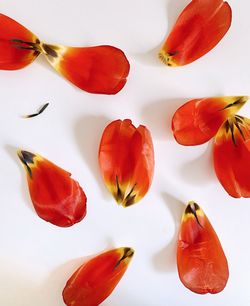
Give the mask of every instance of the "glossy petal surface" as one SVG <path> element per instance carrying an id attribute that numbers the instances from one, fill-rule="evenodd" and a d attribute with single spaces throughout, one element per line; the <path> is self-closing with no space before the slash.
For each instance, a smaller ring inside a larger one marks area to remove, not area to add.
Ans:
<path id="1" fill-rule="evenodd" d="M 217 45 L 224 36 L 230 27 L 232 18 L 231 8 L 228 3 L 221 0 L 192 0 L 187 6 L 180 15 L 159 54 L 160 59 L 168 66 L 180 66 L 188 64 L 196 60 L 207 53 Z"/>
<path id="2" fill-rule="evenodd" d="M 243 197 L 250 198 L 250 120 L 237 115 L 229 118 L 221 128 L 216 136 L 214 146 L 214 163 L 215 171 L 219 180 L 224 188 L 231 196 L 236 198 Z"/>
<path id="3" fill-rule="evenodd" d="M 246 96 L 238 96 L 230 97 L 224 96 L 226 97 L 220 97 L 197 99 L 190 101 L 181 106 L 175 113 L 172 120 L 172 128 L 175 139 L 178 143 L 186 146 L 203 144 L 215 136 L 221 125 L 226 121 L 228 117 L 236 113 L 245 103 L 249 98 Z"/>
<path id="4" fill-rule="evenodd" d="M 17 42 L 13 42 L 12 40 L 20 40 L 31 43 L 35 43 L 39 41 L 36 36 L 20 24 L 12 19 L 0 13 L 0 69 L 5 70 L 12 70 L 19 69 L 23 68 L 28 65 L 38 56 L 39 52 L 35 50 L 24 49 L 20 49 L 19 47 L 30 48 L 30 45 L 26 44 L 21 44 Z"/>
<path id="5" fill-rule="evenodd" d="M 213 228 L 208 219 L 200 207 L 195 202 L 190 202 L 183 215 L 178 239 L 177 252 L 177 262 L 179 277 L 185 287 L 198 294 L 204 294 L 209 293 L 214 294 L 223 290 L 227 283 L 229 276 L 228 263 L 221 245 L 216 233 Z"/>
<path id="6" fill-rule="evenodd" d="M 68 281 L 63 291 L 63 297 L 64 301 L 67 306 L 96 306 L 103 302 L 113 291 L 126 271 L 129 263 L 133 256 L 134 252 L 131 248 L 124 247 L 109 251 L 95 257 L 79 268 L 71 277 Z"/>
<path id="7" fill-rule="evenodd" d="M 44 220 L 61 227 L 68 227 L 82 220 L 86 214 L 86 197 L 78 182 L 77 182 L 71 178 L 71 174 L 60 168 L 51 162 L 40 156 L 26 151 L 19 151 L 18 155 L 27 172 L 27 177 L 30 196 L 37 214 Z"/>
<path id="8" fill-rule="evenodd" d="M 78 87 L 90 93 L 109 94 L 117 94 L 125 85 L 130 68 L 129 63 L 124 53 L 120 49 L 107 45 L 91 47 L 79 48 L 45 45 L 46 50 L 44 51 L 53 50 L 48 52 L 47 53 L 47 58 L 53 67 L 67 79 Z"/>
<path id="9" fill-rule="evenodd" d="M 107 187 L 113 195 L 117 202 L 118 203 L 126 207 L 138 202 L 147 192 L 151 184 L 154 170 L 154 154 L 153 145 L 150 133 L 146 127 L 141 125 L 137 129 L 128 118 L 124 120 L 118 120 L 114 121 L 107 126 L 104 131 L 102 137 L 99 150 L 99 161 L 101 172 Z"/>

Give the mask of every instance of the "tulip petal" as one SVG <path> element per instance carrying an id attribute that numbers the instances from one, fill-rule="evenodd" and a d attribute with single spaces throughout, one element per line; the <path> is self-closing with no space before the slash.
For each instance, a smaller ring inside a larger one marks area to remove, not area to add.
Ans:
<path id="1" fill-rule="evenodd" d="M 71 178 L 71 174 L 60 168 L 51 162 L 40 156 L 26 151 L 18 151 L 18 155 L 27 172 L 27 179 L 29 188 L 30 196 L 36 211 L 40 218 L 55 225 L 62 227 L 68 227 L 82 220 L 86 214 L 86 197 L 78 182 L 77 182 Z"/>
<path id="2" fill-rule="evenodd" d="M 220 97 L 199 99 L 195 99 L 188 102 L 181 106 L 175 113 L 172 120 L 172 128 L 175 139 L 180 144 L 188 146 L 202 144 L 208 141 L 215 136 L 221 125 L 226 121 L 228 117 L 236 113 L 245 103 L 249 97 L 245 96 L 226 96 Z"/>
<path id="3" fill-rule="evenodd" d="M 180 66 L 188 64 L 198 59 L 207 53 L 217 45 L 227 32 L 231 25 L 232 15 L 231 9 L 228 3 L 221 0 L 192 0 L 182 12 L 163 46 L 159 54 L 160 59 L 168 66 Z"/>
<path id="4" fill-rule="evenodd" d="M 118 120 L 114 121 L 107 126 L 104 131 L 102 137 L 99 150 L 99 161 L 101 172 L 107 187 L 113 195 L 117 202 L 125 207 L 129 206 L 137 202 L 147 193 L 152 181 L 154 169 L 154 154 L 153 145 L 150 132 L 145 126 L 140 125 L 137 129 L 128 118 L 124 120 Z"/>
<path id="5" fill-rule="evenodd" d="M 223 187 L 231 196 L 236 198 L 243 197 L 247 198 L 250 197 L 250 120 L 239 115 L 235 115 L 228 119 L 220 129 L 216 136 L 214 146 L 214 166 L 216 174 Z"/>
<path id="6" fill-rule="evenodd" d="M 71 277 L 68 281 L 63 291 L 63 297 L 64 301 L 67 306 L 96 306 L 103 302 L 113 291 L 126 271 L 134 253 L 133 249 L 127 247 L 123 247 L 109 251 L 95 257 L 79 268 Z"/>
<path id="7" fill-rule="evenodd" d="M 218 293 L 224 289 L 227 283 L 229 276 L 228 263 L 217 235 L 205 214 L 199 206 L 194 202 L 190 202 L 184 212 L 180 229 L 177 248 L 177 263 L 179 276 L 182 283 L 190 290 L 196 293 L 201 294 L 211 293 L 212 294 Z"/>
<path id="8" fill-rule="evenodd" d="M 43 51 L 51 65 L 63 76 L 75 85 L 81 89 L 91 93 L 106 94 L 116 94 L 124 87 L 130 68 L 129 63 L 124 53 L 120 49 L 107 45 L 91 47 L 79 48 L 49 45 L 43 44 L 42 47 Z"/>
<path id="9" fill-rule="evenodd" d="M 27 29 L 17 22 L 10 18 L 0 13 L 0 69 L 5 70 L 14 70 L 23 68 L 33 62 L 34 60 L 40 53 L 38 50 L 34 49 L 34 45 L 39 44 L 39 41 L 37 37 Z"/>

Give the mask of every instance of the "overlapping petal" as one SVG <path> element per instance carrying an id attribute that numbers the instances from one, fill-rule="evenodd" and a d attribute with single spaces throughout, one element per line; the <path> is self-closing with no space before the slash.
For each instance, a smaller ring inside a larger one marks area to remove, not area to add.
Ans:
<path id="1" fill-rule="evenodd" d="M 18 155 L 27 172 L 27 178 L 30 196 L 37 214 L 46 221 L 61 227 L 68 227 L 82 220 L 86 214 L 86 197 L 84 192 L 77 181 L 73 180 L 70 173 L 60 168 L 51 162 L 39 155 L 24 151 L 19 151 Z"/>
<path id="2" fill-rule="evenodd" d="M 228 3 L 222 0 L 192 0 L 181 13 L 159 54 L 160 59 L 168 66 L 180 66 L 188 64 L 196 60 L 206 54 L 217 45 L 227 32 L 231 25 L 232 15 L 231 9 Z"/>
<path id="3" fill-rule="evenodd" d="M 63 291 L 63 297 L 64 301 L 67 306 L 97 306 L 103 302 L 113 291 L 125 273 L 134 253 L 133 248 L 124 247 L 109 251 L 95 257 L 79 268 L 71 277 L 68 281 Z"/>
<path id="4" fill-rule="evenodd" d="M 33 49 L 34 44 L 39 43 L 39 41 L 37 37 L 27 29 L 17 22 L 10 18 L 0 13 L 0 69 L 5 70 L 12 70 L 19 69 L 23 68 L 28 65 L 38 56 L 40 52 Z M 22 43 L 19 42 L 22 41 Z"/>
<path id="5" fill-rule="evenodd" d="M 204 294 L 209 293 L 214 294 L 223 290 L 227 283 L 229 277 L 229 273 L 227 260 L 218 237 L 215 231 L 201 208 L 195 202 L 190 202 L 186 208 L 183 215 L 178 239 L 177 252 L 177 262 L 179 277 L 185 287 L 194 292 L 200 294 Z"/>
<path id="6" fill-rule="evenodd" d="M 150 132 L 146 127 L 141 125 L 137 129 L 128 118 L 124 120 L 116 120 L 109 124 L 104 130 L 100 144 L 99 153 L 99 161 L 101 172 L 107 187 L 113 195 L 119 205 L 120 204 L 126 207 L 138 202 L 147 192 L 151 184 L 154 170 L 154 152 L 152 140 Z"/>
<path id="7" fill-rule="evenodd" d="M 226 96 L 222 97 L 219 97 L 196 99 L 189 101 L 180 107 L 175 113 L 172 120 L 172 128 L 175 139 L 178 143 L 186 146 L 203 144 L 215 136 L 221 125 L 226 121 L 228 117 L 235 114 L 245 103 L 249 97 L 245 96 Z"/>
<path id="8" fill-rule="evenodd" d="M 231 196 L 236 198 L 243 197 L 250 197 L 250 120 L 240 116 L 236 115 L 229 118 L 220 129 L 216 136 L 214 146 L 214 167 L 218 178 L 224 188 Z"/>

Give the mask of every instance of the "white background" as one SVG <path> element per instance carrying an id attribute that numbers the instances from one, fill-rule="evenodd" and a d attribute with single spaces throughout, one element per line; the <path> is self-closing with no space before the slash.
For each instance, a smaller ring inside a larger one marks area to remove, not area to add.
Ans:
<path id="1" fill-rule="evenodd" d="M 250 94 L 250 3 L 246 0 L 230 0 L 233 11 L 233 23 L 229 32 L 217 47 L 201 59 L 186 67 L 174 69 L 168 68 L 159 62 L 156 55 L 170 28 L 188 0 L 73 0 L 69 1 L 55 0 L 34 1 L 30 0 L 1 1 L 0 11 L 23 24 L 46 42 L 77 46 L 109 44 L 119 47 L 125 51 L 131 63 L 131 71 L 128 82 L 124 89 L 116 96 L 91 95 L 77 89 L 54 72 L 42 57 L 25 69 L 18 71 L 0 71 L 0 95 L 1 99 L 0 142 L 0 306 L 63 306 L 61 292 L 68 278 L 87 257 L 111 248 L 122 246 L 135 247 L 136 253 L 126 274 L 112 295 L 104 302 L 103 306 L 236 306 L 245 306 L 250 304 L 250 286 L 249 282 L 250 266 L 250 199 L 231 199 L 217 181 L 212 167 L 211 143 L 195 147 L 182 147 L 173 140 L 170 125 L 172 113 L 188 99 L 209 96 Z M 118 118 L 131 118 L 136 125 L 145 124 L 152 132 L 155 147 L 156 165 L 154 180 L 151 190 L 141 202 L 127 209 L 118 206 L 106 190 L 98 169 L 97 154 L 101 134 L 107 123 Z M 230 265 L 230 278 L 226 288 L 221 294 L 201 296 L 188 291 L 179 280 L 176 267 L 175 248 L 178 228 L 184 204 L 194 199 L 205 211 L 217 232 L 222 243 Z M 71 172 L 84 188 L 88 198 L 88 216 L 80 223 L 68 229 L 59 228 L 43 221 L 35 214 L 29 196 L 24 172 L 15 153 L 17 148 L 27 149 L 42 155 Z M 33 113 L 48 100 L 52 104 L 40 117 L 28 120 L 22 118 L 22 114 Z M 239 113 L 250 116 L 250 108 L 247 104 Z"/>

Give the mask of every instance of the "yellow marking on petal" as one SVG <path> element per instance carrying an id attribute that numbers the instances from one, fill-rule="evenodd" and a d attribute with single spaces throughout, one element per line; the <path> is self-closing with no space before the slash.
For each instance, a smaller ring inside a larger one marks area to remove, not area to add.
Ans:
<path id="1" fill-rule="evenodd" d="M 218 99 L 221 99 L 226 102 L 227 106 L 222 110 L 226 109 L 229 109 L 232 115 L 239 111 L 244 104 L 249 100 L 249 96 L 226 96 L 222 97 L 218 97 Z"/>
<path id="2" fill-rule="evenodd" d="M 119 253 L 120 257 L 120 258 L 117 263 L 115 267 L 116 268 L 121 262 L 125 262 L 123 263 L 128 264 L 132 258 L 134 254 L 134 252 L 135 252 L 133 248 L 129 247 L 122 247 L 115 250 L 115 251 Z"/>
<path id="3" fill-rule="evenodd" d="M 40 44 L 41 52 L 45 54 L 45 56 L 48 61 L 56 70 L 60 70 L 60 63 L 62 59 L 68 48 L 69 47 L 67 47 L 60 45 L 51 45 L 41 42 Z M 47 48 L 49 48 L 55 52 L 56 54 L 56 56 L 51 56 L 49 53 Z"/>
<path id="4" fill-rule="evenodd" d="M 159 59 L 166 65 L 172 67 L 176 67 L 178 66 L 175 62 L 174 63 L 173 56 L 166 52 L 162 49 L 161 49 L 158 55 Z"/>
<path id="5" fill-rule="evenodd" d="M 30 152 L 22 150 L 18 150 L 17 153 L 18 156 L 22 163 L 22 164 L 29 175 L 31 178 L 32 176 L 32 169 L 37 167 L 37 165 L 39 161 L 43 161 L 44 159 L 43 157 L 37 154 L 34 154 Z"/>
<path id="6" fill-rule="evenodd" d="M 127 207 L 132 205 L 139 201 L 142 197 L 138 195 L 138 191 L 134 189 L 136 189 L 136 184 L 132 185 L 131 184 L 130 182 L 124 183 L 121 184 L 118 177 L 116 179 L 116 183 L 107 182 L 106 185 L 108 189 L 112 194 L 118 204 L 124 206 L 122 207 Z"/>

